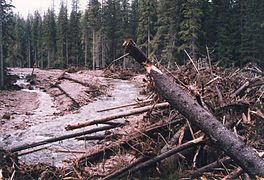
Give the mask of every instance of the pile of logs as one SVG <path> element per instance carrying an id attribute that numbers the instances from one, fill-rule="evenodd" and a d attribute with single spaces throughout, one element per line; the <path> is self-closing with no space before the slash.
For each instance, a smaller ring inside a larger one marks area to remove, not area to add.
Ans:
<path id="1" fill-rule="evenodd" d="M 140 49 L 139 50 L 133 41 L 129 40 L 124 43 L 125 49 L 138 62 L 143 65 L 148 73 L 150 88 L 157 93 L 153 101 L 152 107 L 144 117 L 144 126 L 134 132 L 130 132 L 126 134 L 120 134 L 120 130 L 110 132 L 113 139 L 105 137 L 106 144 L 99 146 L 78 160 L 77 166 L 81 172 L 86 172 L 88 176 L 106 179 L 119 178 L 125 176 L 140 177 L 144 176 L 149 177 L 154 176 L 167 177 L 173 175 L 177 177 L 192 178 L 216 178 L 233 179 L 239 177 L 246 178 L 250 177 L 257 178 L 264 177 L 264 162 L 263 157 L 264 142 L 263 135 L 264 116 L 261 111 L 263 104 L 264 82 L 262 71 L 253 63 L 242 69 L 236 68 L 226 69 L 212 66 L 199 67 L 197 62 L 191 59 L 185 66 L 179 67 L 174 73 L 162 68 L 158 68 L 151 63 Z M 102 122 L 97 120 L 68 126 L 68 130 Z M 169 102 L 165 108 L 159 108 L 163 101 Z M 107 121 L 103 118 L 102 124 Z M 121 117 L 117 114 L 116 118 Z"/>
<path id="2" fill-rule="evenodd" d="M 263 106 L 264 82 L 263 73 L 257 65 L 250 64 L 242 69 L 236 68 L 225 69 L 217 66 L 199 66 L 198 62 L 191 59 L 186 65 L 178 67 L 173 73 L 161 67 L 157 68 L 136 45 L 132 40 L 127 40 L 124 44 L 125 51 L 144 67 L 147 72 L 148 91 L 152 93 L 147 100 L 127 105 L 107 109 L 102 111 L 108 111 L 129 106 L 140 106 L 132 110 L 76 124 L 70 124 L 65 127 L 68 131 L 97 124 L 103 124 L 96 128 L 67 135 L 24 146 L 14 148 L 10 151 L 14 152 L 62 140 L 72 138 L 82 141 L 90 141 L 99 142 L 90 151 L 69 151 L 69 153 L 84 153 L 82 157 L 73 162 L 71 176 L 81 179 L 97 178 L 106 179 L 118 179 L 123 177 L 142 178 L 156 177 L 177 179 L 182 178 L 218 179 L 253 178 L 260 179 L 264 177 L 264 117 Z M 129 119 L 126 123 L 114 122 L 117 118 L 132 116 L 130 115 L 143 114 Z M 98 135 L 87 135 L 101 130 L 105 133 Z M 66 152 L 61 149 L 56 152 Z"/>

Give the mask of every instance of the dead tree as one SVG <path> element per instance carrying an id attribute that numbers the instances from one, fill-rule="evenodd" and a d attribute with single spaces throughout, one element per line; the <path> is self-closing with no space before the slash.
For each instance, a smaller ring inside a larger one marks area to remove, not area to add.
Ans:
<path id="1" fill-rule="evenodd" d="M 233 159 L 250 175 L 254 177 L 256 175 L 264 177 L 264 161 L 256 152 L 243 142 L 240 138 L 236 136 L 231 132 L 222 124 L 210 113 L 200 106 L 196 101 L 177 85 L 170 80 L 167 75 L 163 74 L 158 68 L 151 64 L 150 60 L 146 56 L 137 46 L 133 40 L 129 39 L 124 42 L 123 47 L 125 48 L 125 52 L 130 54 L 135 60 L 143 66 L 153 79 L 155 83 L 155 87 L 156 91 L 176 109 L 183 115 L 192 123 L 198 127 L 210 137 L 215 143 L 217 145 L 229 156 Z"/>

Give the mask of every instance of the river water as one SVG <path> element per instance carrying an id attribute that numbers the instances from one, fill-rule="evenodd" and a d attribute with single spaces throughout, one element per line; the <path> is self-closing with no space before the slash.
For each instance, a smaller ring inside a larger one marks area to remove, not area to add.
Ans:
<path id="1" fill-rule="evenodd" d="M 39 90 L 23 90 L 25 91 L 36 92 L 39 96 L 39 108 L 35 110 L 33 115 L 27 117 L 28 126 L 23 129 L 14 130 L 12 129 L 3 135 L 0 136 L 0 146 L 4 145 L 7 150 L 24 144 L 42 141 L 47 139 L 77 132 L 81 132 L 93 128 L 100 126 L 92 126 L 72 131 L 66 131 L 65 128 L 68 124 L 76 124 L 76 123 L 95 119 L 133 108 L 131 107 L 103 112 L 95 112 L 98 110 L 135 102 L 135 98 L 142 98 L 144 97 L 139 95 L 140 88 L 133 82 L 125 80 L 109 79 L 105 79 L 110 84 L 107 96 L 99 96 L 91 103 L 80 108 L 79 113 L 71 114 L 67 114 L 63 116 L 56 116 L 57 111 L 53 105 L 52 98 L 46 93 Z M 82 141 L 78 141 L 73 138 L 48 145 L 47 149 L 21 156 L 20 159 L 27 164 L 46 163 L 57 166 L 64 166 L 62 161 L 66 159 L 82 156 L 79 154 L 63 153 L 55 152 L 56 149 L 69 150 L 78 150 L 85 151 L 94 145 L 93 142 L 85 143 Z M 19 118 L 13 121 L 19 121 Z"/>

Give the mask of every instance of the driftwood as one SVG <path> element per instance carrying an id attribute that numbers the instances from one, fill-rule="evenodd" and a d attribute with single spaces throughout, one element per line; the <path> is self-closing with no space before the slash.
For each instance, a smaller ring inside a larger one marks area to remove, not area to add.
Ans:
<path id="1" fill-rule="evenodd" d="M 80 84 L 87 87 L 90 87 L 90 84 L 77 80 L 64 75 L 65 76 L 60 77 L 60 79 L 64 79 L 75 82 L 76 83 Z"/>
<path id="2" fill-rule="evenodd" d="M 70 153 L 81 154 L 85 154 L 86 152 L 85 151 L 75 150 L 66 150 L 56 149 L 55 152 L 66 153 Z"/>
<path id="3" fill-rule="evenodd" d="M 108 136 L 104 135 L 97 135 L 93 136 L 88 136 L 78 137 L 75 139 L 80 140 L 86 140 L 84 141 L 91 140 L 102 140 L 106 138 Z"/>
<path id="4" fill-rule="evenodd" d="M 131 170 L 130 173 L 132 173 L 142 169 L 150 166 L 157 162 L 158 162 L 179 152 L 188 148 L 199 145 L 200 144 L 205 141 L 203 137 L 199 137 L 199 138 L 189 141 L 181 145 L 177 146 L 166 152 L 152 158 L 151 159 L 144 162 L 140 164 Z"/>
<path id="5" fill-rule="evenodd" d="M 196 178 L 202 175 L 203 173 L 211 171 L 214 167 L 215 168 L 222 166 L 223 163 L 227 163 L 232 161 L 232 159 L 228 157 L 225 157 L 221 159 L 209 164 L 194 171 L 186 175 L 185 177 L 192 178 Z"/>
<path id="6" fill-rule="evenodd" d="M 17 154 L 19 155 L 17 156 L 21 156 L 25 155 L 39 151 L 46 149 L 48 149 L 48 147 L 44 147 L 40 148 L 29 151 Z"/>
<path id="7" fill-rule="evenodd" d="M 122 108 L 132 106 L 138 105 L 142 105 L 146 103 L 152 102 L 153 100 L 154 99 L 151 99 L 147 100 L 141 101 L 134 103 L 128 104 L 114 107 L 101 110 L 96 111 L 98 112 L 101 112 L 113 110 Z"/>
<path id="8" fill-rule="evenodd" d="M 135 58 L 135 60 L 145 67 L 146 70 L 152 77 L 155 83 L 155 87 L 156 91 L 176 109 L 183 115 L 192 123 L 198 127 L 210 137 L 214 140 L 215 144 L 225 151 L 227 155 L 234 159 L 248 174 L 254 177 L 256 175 L 264 177 L 264 160 L 260 158 L 258 154 L 241 140 L 241 139 L 233 134 L 210 113 L 203 108 L 193 99 L 185 92 L 179 87 L 170 80 L 167 75 L 163 74 L 159 69 L 152 65 L 146 56 L 137 46 L 132 40 L 126 40 L 123 44 L 125 51 Z"/>
<path id="9" fill-rule="evenodd" d="M 54 83 L 54 87 L 58 88 L 59 90 L 69 98 L 72 100 L 73 104 L 76 108 L 79 108 L 80 106 L 78 102 L 73 98 L 64 90 L 63 89 L 60 85 L 56 83 L 55 85 Z"/>
<path id="10" fill-rule="evenodd" d="M 254 69 L 255 68 L 248 68 L 247 70 L 258 74 L 264 76 L 264 73 L 262 71 Z"/>
<path id="11" fill-rule="evenodd" d="M 118 126 L 105 126 L 88 130 L 86 131 L 70 134 L 58 137 L 52 138 L 38 142 L 33 143 L 31 144 L 27 144 L 16 147 L 10 150 L 11 152 L 15 152 L 31 148 L 46 144 L 47 144 L 59 141 L 67 139 L 76 138 L 74 137 L 82 136 L 87 134 L 91 134 L 96 132 L 103 131 L 115 128 Z"/>
<path id="12" fill-rule="evenodd" d="M 93 153 L 88 155 L 89 156 L 84 156 L 80 158 L 78 163 L 80 167 L 88 162 L 93 162 L 98 159 L 101 159 L 106 156 L 110 156 L 113 152 L 113 149 L 115 149 L 115 147 L 122 147 L 126 146 L 130 147 L 128 144 L 134 140 L 146 135 L 149 135 L 154 132 L 160 131 L 160 130 L 169 126 L 174 126 L 181 123 L 181 120 L 175 120 L 161 125 L 157 125 L 155 124 L 148 127 L 147 127 L 139 132 L 134 132 L 136 133 L 131 134 L 127 137 L 115 142 L 108 146 Z"/>
<path id="13" fill-rule="evenodd" d="M 238 178 L 244 171 L 243 170 L 241 167 L 239 167 L 237 168 L 229 174 L 222 179 L 223 180 L 230 180 Z"/>
<path id="14" fill-rule="evenodd" d="M 246 82 L 238 89 L 230 96 L 233 98 L 234 98 L 243 91 L 249 86 L 249 81 Z"/>
<path id="15" fill-rule="evenodd" d="M 154 107 L 151 105 L 139 108 L 138 108 L 124 112 L 122 112 L 108 116 L 98 119 L 75 124 L 73 125 L 69 125 L 65 128 L 67 131 L 76 129 L 92 125 L 97 124 L 104 123 L 114 119 L 125 117 L 132 115 L 133 115 L 146 112 L 152 109 L 153 108 L 164 108 L 169 106 L 169 103 L 165 102 L 165 103 L 156 104 Z"/>
<path id="16" fill-rule="evenodd" d="M 101 179 L 105 180 L 112 179 L 116 178 L 123 173 L 124 173 L 130 169 L 134 167 L 140 163 L 141 163 L 147 160 L 149 158 L 145 157 L 141 157 L 139 158 L 130 164 L 126 166 L 125 167 L 120 169 L 116 171 L 111 174 L 110 174 L 105 177 Z"/>

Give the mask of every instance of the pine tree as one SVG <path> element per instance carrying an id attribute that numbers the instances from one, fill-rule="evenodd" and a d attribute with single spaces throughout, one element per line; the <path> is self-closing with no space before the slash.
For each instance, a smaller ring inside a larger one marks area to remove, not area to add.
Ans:
<path id="1" fill-rule="evenodd" d="M 9 65 L 15 67 L 24 67 L 24 65 L 26 62 L 26 53 L 24 52 L 28 52 L 26 50 L 26 33 L 25 29 L 26 29 L 26 21 L 17 15 L 15 18 L 14 35 L 14 41 L 12 49 L 13 49 L 13 53 L 11 56 L 11 54 L 9 55 L 10 61 Z"/>
<path id="2" fill-rule="evenodd" d="M 144 50 L 148 53 L 146 53 L 149 57 L 151 51 L 150 42 L 151 38 L 155 36 L 156 31 L 157 11 L 157 0 L 139 0 L 138 14 L 139 18 L 139 22 L 137 32 L 137 43 L 144 48 L 142 49 Z"/>
<path id="3" fill-rule="evenodd" d="M 82 22 L 81 20 L 82 28 L 82 40 L 84 48 L 84 64 L 86 68 L 88 66 L 89 48 L 89 34 L 91 34 L 90 30 L 88 26 L 88 22 L 89 18 L 88 14 L 88 10 L 85 10 L 85 12 L 83 16 L 82 17 Z"/>
<path id="4" fill-rule="evenodd" d="M 201 22 L 202 12 L 201 7 L 199 1 L 193 0 L 185 0 L 185 1 L 182 5 L 182 13 L 183 19 L 180 24 L 180 29 L 179 36 L 181 41 L 181 45 L 178 50 L 181 51 L 185 49 L 186 51 L 190 51 L 190 54 L 192 58 L 196 59 L 198 54 L 198 38 L 201 28 Z"/>
<path id="5" fill-rule="evenodd" d="M 137 32 L 139 20 L 138 9 L 139 3 L 138 5 L 138 0 L 132 0 L 131 7 L 130 19 L 129 28 L 130 26 L 129 30 L 130 29 L 131 38 L 135 41 L 137 40 Z"/>
<path id="6" fill-rule="evenodd" d="M 32 31 L 31 27 L 32 25 L 33 17 L 29 14 L 27 18 L 26 34 L 27 40 L 27 62 L 28 68 L 31 68 L 32 62 L 32 53 L 31 55 L 32 51 Z"/>
<path id="7" fill-rule="evenodd" d="M 2 37 L 3 33 L 3 18 L 2 20 L 3 14 L 3 5 L 1 0 L 0 9 L 0 86 L 2 90 L 4 87 L 4 64 L 3 60 L 4 62 L 3 57 L 3 35 Z"/>
<path id="8" fill-rule="evenodd" d="M 68 20 L 67 7 L 64 3 L 64 1 L 62 1 L 61 4 L 57 22 L 57 59 L 57 63 L 60 68 L 65 68 L 68 63 L 68 32 L 69 34 Z"/>
<path id="9" fill-rule="evenodd" d="M 88 8 L 89 24 L 90 29 L 91 27 L 92 33 L 92 48 L 93 70 L 94 70 L 97 68 L 99 68 L 99 61 L 98 51 L 96 45 L 97 47 L 97 34 L 96 34 L 100 27 L 100 6 L 101 6 L 98 0 L 89 0 Z"/>
<path id="10" fill-rule="evenodd" d="M 80 61 L 82 56 L 81 52 L 82 48 L 81 43 L 81 13 L 79 9 L 79 0 L 72 0 L 72 10 L 70 16 L 70 22 L 69 35 L 70 33 L 69 42 L 69 52 L 70 56 L 69 59 L 69 63 L 74 64 L 78 66 L 83 63 Z"/>
<path id="11" fill-rule="evenodd" d="M 41 36 L 41 34 L 39 32 L 39 28 L 42 20 L 40 15 L 38 11 L 37 10 L 34 14 L 32 26 L 32 41 L 33 55 L 33 59 L 34 65 L 35 63 L 37 66 L 39 57 L 38 54 L 39 56 L 39 50 L 38 46 L 39 42 L 39 36 Z"/>
<path id="12" fill-rule="evenodd" d="M 263 40 L 263 28 L 261 28 L 261 22 L 263 22 L 263 12 L 264 14 L 263 2 L 260 0 L 247 0 L 242 2 L 242 6 L 243 14 L 241 15 L 243 18 L 242 23 L 243 23 L 242 27 L 241 48 L 241 64 L 243 65 L 247 63 L 248 62 L 256 62 L 262 65 L 263 67 L 263 46 L 264 48 L 263 42 L 261 39 Z"/>
<path id="13" fill-rule="evenodd" d="M 56 56 L 55 57 L 56 49 L 56 26 L 54 10 L 48 9 L 48 11 L 46 15 L 44 15 L 43 25 L 44 33 L 43 42 L 44 40 L 45 47 L 47 54 L 47 64 L 43 65 L 47 67 L 47 68 L 51 68 L 55 60 Z"/>

